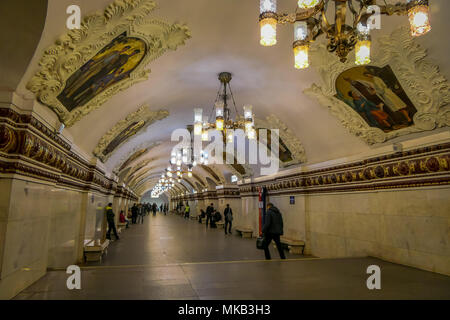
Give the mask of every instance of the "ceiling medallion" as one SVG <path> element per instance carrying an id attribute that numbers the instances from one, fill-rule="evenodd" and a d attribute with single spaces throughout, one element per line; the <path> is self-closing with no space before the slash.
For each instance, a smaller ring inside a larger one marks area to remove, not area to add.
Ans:
<path id="1" fill-rule="evenodd" d="M 298 69 L 306 69 L 309 65 L 309 45 L 324 33 L 328 41 L 327 50 L 336 53 L 341 62 L 346 62 L 349 52 L 355 49 L 355 64 L 364 65 L 371 63 L 370 55 L 371 43 L 370 30 L 375 28 L 380 29 L 380 15 L 408 15 L 411 28 L 411 36 L 422 36 L 431 30 L 429 19 L 429 13 L 428 0 L 407 0 L 407 3 L 397 3 L 393 5 L 386 4 L 378 5 L 376 0 L 299 0 L 295 13 L 290 14 L 282 13 L 277 13 L 277 0 L 260 0 L 260 15 L 259 20 L 261 32 L 260 44 L 264 46 L 272 46 L 277 43 L 276 36 L 277 24 L 294 24 L 294 38 L 293 47 L 295 62 L 294 66 Z M 334 2 L 334 24 L 330 24 L 327 17 L 332 15 L 328 9 L 329 2 Z M 347 11 L 349 10 L 353 25 L 347 25 Z"/>

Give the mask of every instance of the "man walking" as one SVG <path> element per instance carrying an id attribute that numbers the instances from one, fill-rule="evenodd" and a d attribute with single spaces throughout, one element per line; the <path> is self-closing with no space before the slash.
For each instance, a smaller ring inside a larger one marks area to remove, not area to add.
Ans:
<path id="1" fill-rule="evenodd" d="M 136 224 L 136 222 L 138 215 L 138 211 L 139 211 L 137 206 L 136 203 L 134 203 L 131 209 L 132 215 L 132 224 Z"/>
<path id="2" fill-rule="evenodd" d="M 264 249 L 266 261 L 271 259 L 269 248 L 271 241 L 274 240 L 279 253 L 281 259 L 286 259 L 280 240 L 280 236 L 283 235 L 283 221 L 282 216 L 279 210 L 272 203 L 268 203 L 267 208 L 268 210 L 265 217 L 265 222 L 262 231 L 264 238 Z"/>
<path id="3" fill-rule="evenodd" d="M 157 204 L 155 203 L 153 203 L 152 208 L 153 216 L 156 216 L 157 206 Z"/>
<path id="4" fill-rule="evenodd" d="M 227 204 L 225 209 L 224 212 L 225 226 L 224 224 L 225 234 L 227 234 L 227 226 L 228 228 L 228 233 L 231 234 L 232 222 L 233 218 L 232 214 L 232 210 L 229 205 L 230 204 Z"/>
<path id="5" fill-rule="evenodd" d="M 119 240 L 119 236 L 118 236 L 114 220 L 115 213 L 114 215 L 112 208 L 112 203 L 109 203 L 105 208 L 106 215 L 108 226 L 108 228 L 106 238 L 109 240 L 111 240 L 111 235 L 110 237 L 111 231 L 112 230 L 113 231 L 115 236 L 117 240 Z"/>
<path id="6" fill-rule="evenodd" d="M 212 214 L 214 211 L 213 203 L 211 203 L 210 206 L 207 207 L 206 212 L 206 227 L 208 227 L 208 222 L 209 222 L 211 226 L 212 220 Z"/>

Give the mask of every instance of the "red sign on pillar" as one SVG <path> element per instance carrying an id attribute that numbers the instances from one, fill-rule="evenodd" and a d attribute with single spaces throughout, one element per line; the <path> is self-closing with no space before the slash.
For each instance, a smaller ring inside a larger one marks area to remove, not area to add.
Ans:
<path id="1" fill-rule="evenodd" d="M 257 190 L 259 190 L 259 234 L 261 237 L 262 233 L 262 222 L 263 204 L 262 193 L 262 189 L 261 187 Z"/>

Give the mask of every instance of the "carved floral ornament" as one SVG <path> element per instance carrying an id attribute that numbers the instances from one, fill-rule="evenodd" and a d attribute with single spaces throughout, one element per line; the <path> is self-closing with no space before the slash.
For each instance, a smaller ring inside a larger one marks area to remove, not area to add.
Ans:
<path id="1" fill-rule="evenodd" d="M 393 70 L 405 92 L 413 102 L 417 110 L 413 118 L 413 126 L 385 133 L 382 129 L 369 126 L 359 114 L 342 101 L 335 97 L 336 93 L 335 83 L 338 76 L 343 72 L 355 66 L 350 60 L 345 63 L 340 62 L 337 58 L 330 57 L 324 45 L 313 46 L 312 64 L 319 73 L 322 80 L 322 85 L 313 84 L 310 88 L 304 90 L 305 94 L 316 99 L 341 121 L 342 125 L 352 133 L 361 138 L 369 145 L 384 142 L 399 136 L 430 130 L 450 125 L 450 108 L 448 104 L 450 100 L 449 83 L 440 73 L 438 67 L 426 59 L 427 52 L 417 44 L 410 35 L 408 27 L 402 26 L 393 31 L 391 35 L 378 38 L 378 49 L 373 56 L 371 66 L 382 68 L 389 65 Z"/>
<path id="2" fill-rule="evenodd" d="M 69 127 L 86 115 L 103 104 L 113 96 L 137 83 L 148 79 L 149 70 L 146 66 L 169 50 L 176 50 L 178 46 L 183 45 L 190 36 L 190 32 L 187 26 L 178 24 L 169 24 L 149 16 L 156 6 L 155 2 L 151 0 L 117 0 L 105 9 L 104 13 L 96 13 L 85 17 L 80 29 L 71 30 L 59 38 L 54 45 L 50 46 L 45 52 L 39 63 L 40 69 L 27 84 L 27 88 L 34 93 L 39 101 L 51 108 L 65 125 Z M 70 111 L 62 103 L 58 97 L 65 88 L 68 79 L 110 43 L 125 33 L 129 37 L 145 43 L 146 51 L 139 63 L 128 76 L 108 87 L 88 101 L 76 107 Z"/>
<path id="3" fill-rule="evenodd" d="M 159 120 L 166 118 L 170 113 L 166 110 L 160 110 L 154 111 L 150 110 L 148 106 L 143 106 L 136 111 L 130 114 L 124 119 L 116 123 L 100 140 L 93 153 L 97 157 L 103 162 L 109 159 L 114 151 L 139 132 L 143 132 L 150 125 Z"/>

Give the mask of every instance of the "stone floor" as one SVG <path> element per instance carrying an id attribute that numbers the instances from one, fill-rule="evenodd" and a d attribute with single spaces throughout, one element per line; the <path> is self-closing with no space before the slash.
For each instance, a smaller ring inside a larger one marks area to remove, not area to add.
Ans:
<path id="1" fill-rule="evenodd" d="M 164 216 L 157 213 L 156 217 L 146 216 L 144 224 L 132 226 L 121 233 L 121 240 L 112 243 L 102 263 L 91 263 L 82 267 L 82 289 L 70 291 L 66 287 L 67 274 L 62 270 L 50 271 L 41 279 L 14 298 L 17 299 L 219 299 L 223 300 L 230 299 L 450 299 L 450 277 L 386 262 L 373 258 L 322 259 L 289 255 L 286 261 L 277 260 L 278 254 L 275 249 L 271 248 L 273 260 L 265 262 L 263 251 L 255 249 L 255 239 L 242 239 L 235 234 L 225 236 L 222 229 L 209 229 L 193 220 L 185 220 L 179 216 L 172 215 Z M 381 267 L 381 290 L 368 290 L 366 286 L 367 275 L 366 270 L 368 266 L 374 264 Z"/>

